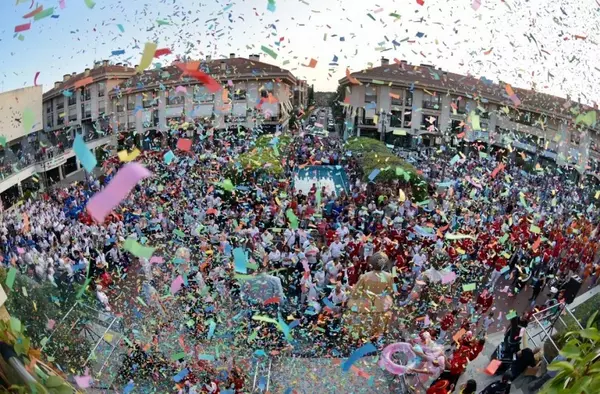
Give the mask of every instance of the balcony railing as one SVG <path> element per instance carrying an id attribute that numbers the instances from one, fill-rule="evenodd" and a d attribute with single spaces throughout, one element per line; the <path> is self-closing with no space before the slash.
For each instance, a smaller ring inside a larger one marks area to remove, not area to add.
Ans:
<path id="1" fill-rule="evenodd" d="M 0 158 L 0 183 L 30 166 L 36 164 L 40 164 L 55 157 L 62 155 L 68 150 L 72 148 L 71 145 L 61 144 L 59 145 L 53 145 L 46 147 L 43 153 L 41 147 L 34 155 L 30 154 L 24 154 L 19 158 L 16 161 L 8 162 L 7 158 Z M 110 131 L 106 131 L 105 134 L 98 133 L 92 130 L 89 134 L 87 132 L 83 139 L 87 142 L 92 142 L 115 134 Z"/>

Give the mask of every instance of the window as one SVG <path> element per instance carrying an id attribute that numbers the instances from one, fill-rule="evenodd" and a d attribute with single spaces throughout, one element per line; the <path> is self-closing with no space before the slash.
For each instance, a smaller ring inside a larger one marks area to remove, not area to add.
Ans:
<path id="1" fill-rule="evenodd" d="M 371 102 L 377 103 L 377 93 L 375 88 L 373 87 L 367 87 L 365 91 L 365 103 L 373 103 Z"/>
<path id="2" fill-rule="evenodd" d="M 48 114 L 53 112 L 53 103 L 54 102 L 50 101 L 46 104 L 46 113 Z"/>
<path id="3" fill-rule="evenodd" d="M 50 112 L 47 116 L 46 121 L 46 127 L 51 128 L 54 126 L 53 118 L 53 114 L 51 113 Z"/>
<path id="4" fill-rule="evenodd" d="M 155 105 L 155 99 L 153 94 L 147 94 L 143 95 L 143 107 L 145 108 L 149 108 Z"/>
<path id="5" fill-rule="evenodd" d="M 577 146 L 580 144 L 581 138 L 581 133 L 577 130 L 572 130 L 570 134 L 570 141 L 573 145 Z"/>
<path id="6" fill-rule="evenodd" d="M 124 99 L 122 98 L 116 100 L 116 112 L 119 113 L 124 112 L 125 110 L 124 103 Z"/>
<path id="7" fill-rule="evenodd" d="M 391 112 L 390 123 L 390 127 L 403 127 L 403 111 L 399 110 L 392 110 Z"/>
<path id="8" fill-rule="evenodd" d="M 134 95 L 131 95 L 127 96 L 127 110 L 133 110 L 135 109 L 136 101 L 136 96 Z"/>
<path id="9" fill-rule="evenodd" d="M 405 106 L 409 106 L 412 107 L 413 96 L 413 92 L 409 90 L 406 90 L 405 93 Z"/>
<path id="10" fill-rule="evenodd" d="M 82 99 L 83 101 L 87 101 L 91 99 L 91 94 L 90 89 L 89 87 L 85 87 L 83 88 L 82 89 Z"/>
<path id="11" fill-rule="evenodd" d="M 131 130 L 136 128 L 136 119 L 135 115 L 128 115 L 127 121 L 128 129 L 129 130 Z"/>
<path id="12" fill-rule="evenodd" d="M 98 113 L 101 114 L 105 113 L 106 112 L 105 101 L 103 100 L 98 102 Z"/>
<path id="13" fill-rule="evenodd" d="M 465 114 L 466 112 L 466 105 L 467 101 L 463 98 L 459 96 L 460 97 L 453 97 L 451 103 L 451 110 L 453 114 L 455 110 L 457 114 Z"/>
<path id="14" fill-rule="evenodd" d="M 158 109 L 154 109 L 152 115 L 153 124 L 154 126 L 158 126 L 159 124 L 159 113 Z"/>
<path id="15" fill-rule="evenodd" d="M 536 122 L 532 113 L 527 111 L 520 111 L 522 112 L 511 113 L 512 117 L 511 115 L 512 120 L 518 123 L 526 125 L 532 125 Z"/>
<path id="16" fill-rule="evenodd" d="M 432 132 L 437 130 L 438 128 L 438 118 L 437 116 L 427 115 L 423 114 L 421 125 L 421 130 L 426 130 Z"/>
<path id="17" fill-rule="evenodd" d="M 438 95 L 432 95 L 424 93 L 423 98 L 422 107 L 428 109 L 433 109 L 437 110 L 440 108 L 441 102 L 441 97 Z"/>
<path id="18" fill-rule="evenodd" d="M 404 112 L 404 128 L 410 128 L 412 123 L 412 110 L 408 110 Z"/>
<path id="19" fill-rule="evenodd" d="M 183 105 L 185 100 L 185 98 L 183 94 L 182 93 L 178 93 L 174 90 L 170 90 L 166 92 L 167 96 L 167 105 Z"/>
<path id="20" fill-rule="evenodd" d="M 77 101 L 77 91 L 73 91 L 71 96 L 68 97 L 68 106 L 76 105 Z"/>
<path id="21" fill-rule="evenodd" d="M 451 125 L 452 130 L 451 131 L 457 133 L 455 134 L 459 134 L 463 132 L 464 130 L 464 122 L 460 120 L 452 120 Z"/>
<path id="22" fill-rule="evenodd" d="M 58 113 L 64 109 L 64 99 L 60 98 L 59 98 L 57 102 L 56 108 Z"/>
<path id="23" fill-rule="evenodd" d="M 198 85 L 194 86 L 193 95 L 193 100 L 194 104 L 212 103 L 214 100 L 214 94 L 209 93 L 205 87 L 197 86 Z"/>
<path id="24" fill-rule="evenodd" d="M 86 119 L 91 117 L 91 103 L 88 102 L 83 105 L 83 109 L 82 113 L 83 115 L 83 119 Z"/>
<path id="25" fill-rule="evenodd" d="M 126 116 L 124 115 L 118 115 L 117 122 L 118 120 L 118 130 L 121 131 L 125 130 L 126 128 Z"/>
<path id="26" fill-rule="evenodd" d="M 60 113 L 58 115 L 57 121 L 57 125 L 62 125 L 64 124 L 64 120 L 65 114 L 64 112 Z"/>
<path id="27" fill-rule="evenodd" d="M 396 106 L 402 106 L 403 104 L 403 91 L 392 91 L 390 95 L 391 99 L 391 105 Z"/>
<path id="28" fill-rule="evenodd" d="M 246 100 L 246 95 L 247 93 L 245 89 L 236 89 L 233 96 L 233 100 L 236 101 Z M 298 92 L 294 92 L 295 96 Z"/>
<path id="29" fill-rule="evenodd" d="M 68 112 L 68 117 L 69 121 L 73 121 L 77 120 L 77 108 L 75 107 L 69 107 Z"/>
<path id="30" fill-rule="evenodd" d="M 98 97 L 104 97 L 106 92 L 106 86 L 104 82 L 100 82 L 97 84 L 98 90 Z"/>

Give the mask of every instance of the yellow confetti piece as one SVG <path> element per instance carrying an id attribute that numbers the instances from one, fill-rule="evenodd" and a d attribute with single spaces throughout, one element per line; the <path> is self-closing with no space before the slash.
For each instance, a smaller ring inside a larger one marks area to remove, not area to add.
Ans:
<path id="1" fill-rule="evenodd" d="M 138 66 L 135 70 L 140 73 L 150 66 L 151 63 L 157 48 L 157 43 L 147 42 L 145 45 L 144 51 L 142 57 Z"/>

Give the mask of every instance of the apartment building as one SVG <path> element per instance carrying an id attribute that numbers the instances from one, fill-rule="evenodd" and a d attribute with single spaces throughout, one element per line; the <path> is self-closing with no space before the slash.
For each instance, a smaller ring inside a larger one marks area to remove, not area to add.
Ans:
<path id="1" fill-rule="evenodd" d="M 109 92 L 121 83 L 132 77 L 135 73 L 135 69 L 119 63 L 112 64 L 107 60 L 96 62 L 92 68 L 86 68 L 83 72 L 64 75 L 62 81 L 55 82 L 54 86 L 43 95 L 44 126 L 43 131 L 38 135 L 40 144 L 44 149 L 43 172 L 50 185 L 51 184 L 82 168 L 71 148 L 75 137 L 75 132 L 81 134 L 91 150 L 109 150 L 111 146 L 116 146 L 116 134 L 111 126 Z"/>
<path id="2" fill-rule="evenodd" d="M 171 130 L 177 130 L 184 122 L 189 122 L 194 130 L 199 129 L 259 128 L 264 132 L 286 131 L 292 109 L 293 91 L 297 81 L 293 74 L 287 70 L 260 61 L 259 55 L 252 55 L 248 58 L 237 57 L 231 53 L 229 58 L 219 59 L 206 59 L 198 62 L 198 69 L 213 77 L 222 87 L 218 92 L 211 92 L 196 79 L 183 75 L 182 69 L 176 64 L 158 69 L 148 70 L 134 76 L 110 91 L 113 128 L 123 134 L 143 136 L 137 143 L 146 148 L 144 141 L 148 141 Z"/>
<path id="3" fill-rule="evenodd" d="M 295 108 L 300 109 L 304 111 L 308 108 L 308 85 L 306 80 L 298 80 L 296 85 L 294 88 L 294 95 L 293 104 Z"/>
<path id="4" fill-rule="evenodd" d="M 399 60 L 391 65 L 386 58 L 382 58 L 380 66 L 352 73 L 338 82 L 346 88 L 345 129 L 352 134 L 384 139 L 387 143 L 408 146 L 429 146 L 477 141 L 486 146 L 488 152 L 507 152 L 518 157 L 534 157 L 536 162 L 546 160 L 562 165 L 569 165 L 581 172 L 586 171 L 597 176 L 600 171 L 600 125 L 575 122 L 577 114 L 585 114 L 596 109 L 562 98 L 529 90 L 513 88 L 503 82 L 495 83 L 487 79 L 450 73 L 426 64 L 415 66 Z"/>

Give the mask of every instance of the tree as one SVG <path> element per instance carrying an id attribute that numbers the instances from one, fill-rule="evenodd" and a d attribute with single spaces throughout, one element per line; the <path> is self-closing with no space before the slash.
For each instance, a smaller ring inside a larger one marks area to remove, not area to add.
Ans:
<path id="1" fill-rule="evenodd" d="M 292 130 L 296 130 L 297 128 L 297 118 L 295 112 L 292 112 L 292 113 L 289 120 L 289 129 Z"/>
<path id="2" fill-rule="evenodd" d="M 330 100 L 329 105 L 332 109 L 332 114 L 334 119 L 340 123 L 344 116 L 344 108 L 342 104 L 345 98 L 346 91 L 345 86 L 339 85 L 336 92 Z"/>
<path id="3" fill-rule="evenodd" d="M 541 394 L 585 394 L 600 393 L 600 333 L 598 329 L 594 324 L 597 313 L 593 314 L 588 321 L 585 329 L 567 333 L 568 340 L 559 353 L 568 360 L 562 361 L 554 361 L 548 366 L 548 370 L 559 372 L 542 387 Z"/>
<path id="4" fill-rule="evenodd" d="M 308 90 L 308 102 L 309 106 L 314 105 L 315 103 L 314 86 L 315 85 L 311 85 Z"/>

